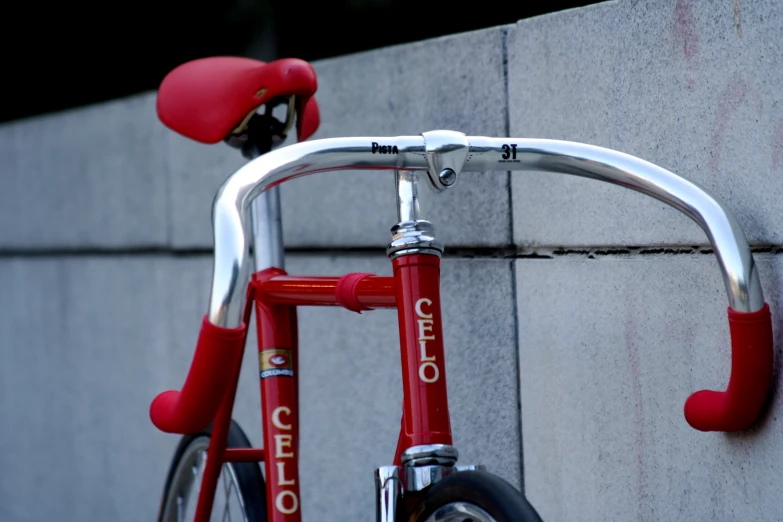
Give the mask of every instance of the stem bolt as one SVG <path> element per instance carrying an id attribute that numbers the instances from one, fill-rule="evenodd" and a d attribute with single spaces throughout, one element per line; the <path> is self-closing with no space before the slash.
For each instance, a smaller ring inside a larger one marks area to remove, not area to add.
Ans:
<path id="1" fill-rule="evenodd" d="M 449 187 L 455 184 L 457 180 L 457 175 L 455 171 L 449 168 L 446 168 L 441 171 L 439 175 L 439 179 L 445 187 Z"/>

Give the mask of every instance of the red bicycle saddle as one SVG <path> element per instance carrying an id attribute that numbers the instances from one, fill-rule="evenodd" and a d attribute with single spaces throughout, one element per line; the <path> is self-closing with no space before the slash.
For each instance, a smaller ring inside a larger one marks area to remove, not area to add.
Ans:
<path id="1" fill-rule="evenodd" d="M 226 138 L 252 112 L 262 105 L 280 96 L 295 96 L 296 125 L 298 141 L 304 141 L 316 131 L 320 122 L 319 110 L 313 95 L 317 89 L 317 79 L 313 67 L 303 60 L 292 58 L 281 59 L 268 63 L 242 57 L 211 57 L 194 60 L 178 66 L 165 77 L 160 86 L 157 98 L 157 112 L 160 120 L 169 128 L 189 138 L 204 143 L 216 143 Z"/>

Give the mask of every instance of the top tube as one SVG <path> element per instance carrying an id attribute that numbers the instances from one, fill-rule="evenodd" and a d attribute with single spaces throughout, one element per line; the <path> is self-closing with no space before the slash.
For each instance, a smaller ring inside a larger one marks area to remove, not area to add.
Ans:
<path id="1" fill-rule="evenodd" d="M 326 171 L 355 169 L 372 171 L 391 170 L 425 171 L 438 164 L 433 156 L 445 155 L 465 145 L 465 137 L 450 144 L 449 139 L 458 134 L 451 131 L 433 131 L 420 136 L 332 138 L 299 143 L 264 154 L 241 167 L 224 182 L 214 200 L 212 213 L 215 250 L 213 277 L 208 316 L 210 322 L 221 327 L 235 327 L 241 325 L 249 277 L 248 242 L 250 227 L 250 202 L 265 190 L 295 178 Z M 655 198 L 676 208 L 698 223 L 706 234 L 718 258 L 731 309 L 740 312 L 758 311 L 764 306 L 763 294 L 748 243 L 737 221 L 724 205 L 697 184 L 653 164 L 621 152 L 585 144 L 557 140 L 467 137 L 467 152 L 463 152 L 461 170 L 471 172 L 523 170 L 547 171 L 585 177 L 627 187 Z M 434 180 L 439 175 L 436 171 L 429 179 L 436 189 L 443 190 Z M 437 143 L 437 148 L 428 147 L 428 143 Z"/>

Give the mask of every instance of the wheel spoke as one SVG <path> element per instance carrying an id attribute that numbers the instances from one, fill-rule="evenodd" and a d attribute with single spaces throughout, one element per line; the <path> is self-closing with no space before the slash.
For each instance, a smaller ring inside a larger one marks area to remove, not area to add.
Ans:
<path id="1" fill-rule="evenodd" d="M 196 511 L 199 494 L 203 481 L 209 443 L 209 436 L 195 438 L 187 447 L 179 459 L 167 489 L 161 520 L 165 522 L 192 522 Z M 234 466 L 226 462 L 220 471 L 210 521 L 215 522 L 230 522 L 235 519 L 243 522 L 247 522 L 246 505 Z"/>
<path id="2" fill-rule="evenodd" d="M 177 496 L 177 522 L 184 522 L 184 514 L 185 516 L 184 509 L 183 504 L 184 504 L 183 500 L 184 500 L 181 496 Z"/>
<path id="3" fill-rule="evenodd" d="M 222 522 L 230 522 L 229 504 L 228 497 L 226 497 L 225 502 L 224 511 L 223 515 Z"/>
<path id="4" fill-rule="evenodd" d="M 223 478 L 224 494 L 227 501 L 228 497 L 228 496 L 230 492 L 231 482 L 229 474 L 226 471 L 225 464 L 224 467 L 222 471 L 221 470 L 221 475 Z"/>

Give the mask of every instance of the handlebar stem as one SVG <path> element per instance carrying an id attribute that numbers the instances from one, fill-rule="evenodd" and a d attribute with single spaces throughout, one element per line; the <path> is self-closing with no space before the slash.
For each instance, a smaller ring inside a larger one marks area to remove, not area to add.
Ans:
<path id="1" fill-rule="evenodd" d="M 420 203 L 419 191 L 419 180 L 422 172 L 416 171 L 399 170 L 395 172 L 395 177 L 397 193 L 397 214 L 399 222 L 408 221 L 415 221 L 423 219 Z"/>
<path id="2" fill-rule="evenodd" d="M 392 259 L 404 255 L 422 253 L 428 253 L 440 256 L 444 250 L 444 244 L 435 237 L 435 229 L 430 222 L 422 218 L 419 199 L 418 188 L 419 179 L 423 176 L 420 171 L 397 170 L 395 175 L 397 190 L 397 207 L 398 223 L 393 226 L 391 230 L 393 237 L 387 248 L 387 255 Z"/>

